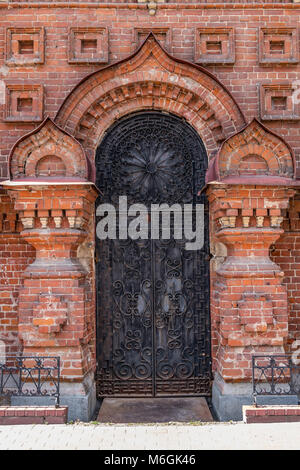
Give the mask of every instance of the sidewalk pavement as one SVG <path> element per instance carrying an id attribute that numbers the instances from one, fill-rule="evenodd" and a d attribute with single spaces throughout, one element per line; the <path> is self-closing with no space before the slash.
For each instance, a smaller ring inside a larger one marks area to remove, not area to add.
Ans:
<path id="1" fill-rule="evenodd" d="M 119 425 L 78 423 L 66 425 L 36 425 L 0 426 L 0 450 L 85 450 L 202 450 L 206 449 L 217 450 L 261 449 L 270 450 L 300 450 L 300 423 L 260 424 L 226 423 L 213 423 L 194 425 L 187 424 L 151 425 Z"/>

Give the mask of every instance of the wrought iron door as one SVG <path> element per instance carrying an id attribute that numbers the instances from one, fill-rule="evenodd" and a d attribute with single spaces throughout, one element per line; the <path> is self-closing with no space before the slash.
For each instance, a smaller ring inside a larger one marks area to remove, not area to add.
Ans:
<path id="1" fill-rule="evenodd" d="M 208 208 L 205 194 L 197 195 L 203 186 L 207 162 L 204 146 L 196 133 L 186 122 L 175 116 L 154 112 L 147 112 L 121 119 L 105 136 L 96 154 L 97 184 L 103 194 L 97 203 L 110 202 L 117 208 L 120 196 L 128 196 L 128 205 L 141 202 L 149 208 L 152 203 L 205 204 L 205 247 L 197 251 L 185 251 L 185 240 L 170 239 L 142 240 L 96 240 L 97 293 L 97 384 L 98 396 L 136 396 L 209 395 L 211 377 L 209 302 L 209 271 Z"/>

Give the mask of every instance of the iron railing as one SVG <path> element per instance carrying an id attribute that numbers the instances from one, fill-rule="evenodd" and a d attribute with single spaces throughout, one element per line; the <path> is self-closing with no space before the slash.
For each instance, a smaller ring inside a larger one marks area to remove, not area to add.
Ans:
<path id="1" fill-rule="evenodd" d="M 254 400 L 258 396 L 275 395 L 273 396 L 288 395 L 296 395 L 300 394 L 300 364 L 297 364 L 292 355 L 258 355 L 252 356 L 252 374 L 253 394 Z"/>
<path id="2" fill-rule="evenodd" d="M 60 357 L 45 357 L 23 356 L 7 356 L 2 361 L 0 357 L 0 396 L 5 397 L 19 396 L 30 397 L 51 397 L 55 398 L 55 404 L 59 407 L 60 393 Z"/>

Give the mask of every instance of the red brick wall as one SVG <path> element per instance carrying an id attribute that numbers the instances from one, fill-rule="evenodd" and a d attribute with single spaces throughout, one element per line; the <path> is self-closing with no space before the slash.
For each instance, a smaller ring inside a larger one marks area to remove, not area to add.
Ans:
<path id="1" fill-rule="evenodd" d="M 279 239 L 271 250 L 271 259 L 278 264 L 285 273 L 284 282 L 287 286 L 288 300 L 289 326 L 289 333 L 287 347 L 287 352 L 292 353 L 300 348 L 300 341 L 298 345 L 294 342 L 300 339 L 300 221 L 299 217 L 300 213 L 300 201 L 296 199 L 291 202 L 290 208 L 286 215 L 283 225 L 285 232 L 283 236 Z"/>
<path id="2" fill-rule="evenodd" d="M 22 273 L 33 260 L 35 256 L 35 252 L 34 248 L 23 240 L 19 235 L 18 231 L 20 227 L 16 220 L 16 214 L 8 196 L 2 191 L 0 191 L 0 206 L 1 210 L 0 219 L 0 312 L 0 340 L 5 342 L 6 348 L 6 354 L 15 354 L 20 352 L 20 344 L 18 338 L 18 308 L 19 290 L 22 284 Z"/>
<path id="3" fill-rule="evenodd" d="M 261 407 L 249 406 L 243 406 L 243 418 L 244 422 L 249 424 L 254 423 L 268 423 L 291 422 L 300 422 L 300 406 L 265 406 Z"/>
<path id="4" fill-rule="evenodd" d="M 53 407 L 14 407 L 10 406 L 8 407 L 2 406 L 4 407 L 0 407 L 0 425 L 14 425 L 37 424 L 67 424 L 68 407 L 61 407 L 57 408 Z"/>
<path id="5" fill-rule="evenodd" d="M 300 5 L 285 0 L 274 2 L 270 0 L 263 4 L 259 0 L 243 4 L 236 1 L 233 8 L 228 1 L 214 1 L 214 7 L 208 2 L 201 4 L 182 0 L 179 7 L 170 3 L 159 6 L 155 16 L 150 16 L 146 5 L 134 4 L 117 6 L 101 4 L 93 7 L 81 2 L 80 7 L 73 7 L 63 2 L 39 3 L 39 7 L 20 7 L 17 2 L 10 2 L 10 9 L 4 1 L 0 5 L 1 24 L 0 29 L 0 179 L 8 178 L 7 163 L 9 152 L 16 141 L 27 132 L 35 128 L 46 114 L 54 118 L 62 102 L 80 80 L 88 74 L 105 66 L 106 54 L 96 63 L 84 62 L 84 55 L 76 62 L 73 57 L 80 56 L 80 51 L 68 38 L 70 28 L 94 28 L 96 34 L 101 34 L 97 29 L 108 29 L 108 39 L 102 34 L 103 47 L 107 46 L 108 64 L 114 63 L 132 53 L 140 40 L 139 34 L 134 28 L 157 29 L 158 36 L 164 38 L 165 32 L 169 35 L 164 45 L 174 56 L 193 62 L 202 60 L 195 48 L 197 43 L 196 36 L 203 25 L 211 30 L 205 32 L 214 43 L 214 28 L 234 30 L 235 39 L 226 32 L 222 33 L 231 48 L 235 40 L 235 52 L 226 65 L 216 63 L 204 64 L 230 91 L 248 120 L 254 117 L 260 118 L 260 99 L 265 124 L 286 139 L 291 146 L 299 163 L 300 157 L 300 139 L 297 109 L 281 109 L 286 97 L 290 97 L 292 83 L 299 77 L 300 64 L 293 61 L 298 52 L 292 51 L 290 63 L 286 57 L 282 63 L 271 64 L 264 62 L 265 51 L 259 51 L 259 28 L 288 29 L 287 35 L 290 39 L 299 31 Z M 11 339 L 11 348 L 17 349 L 16 331 L 17 315 L 17 292 L 21 283 L 21 273 L 34 257 L 34 250 L 18 237 L 16 230 L 9 228 L 0 235 L 0 260 L 2 267 L 0 274 L 0 330 Z M 300 281 L 298 263 L 298 231 L 289 227 L 290 232 L 283 236 L 276 245 L 273 257 L 286 273 L 290 310 L 290 330 L 293 338 L 300 329 L 298 294 Z M 34 35 L 39 44 L 37 48 L 38 56 L 35 64 L 12 65 L 6 43 L 7 28 L 23 28 L 22 61 L 34 45 L 27 43 L 26 31 Z M 87 307 L 92 317 L 94 309 L 94 300 L 92 293 Z M 269 33 L 274 40 L 282 41 L 274 31 Z M 94 280 L 92 274 L 88 281 L 92 292 Z M 282 113 L 283 120 L 273 120 L 277 113 Z M 277 99 L 270 106 L 272 95 Z M 291 39 L 291 50 L 296 42 Z M 7 87 L 6 96 L 3 89 L 6 83 Z M 93 46 L 89 42 L 87 49 Z"/>
<path id="6" fill-rule="evenodd" d="M 223 8 L 221 2 L 215 9 L 206 4 L 186 6 L 182 5 L 178 11 L 169 4 L 159 7 L 155 16 L 151 16 L 144 5 L 133 5 L 129 8 L 100 5 L 99 8 L 51 8 L 47 6 L 38 8 L 19 8 L 15 2 L 14 8 L 5 8 L 5 4 L 1 5 L 0 50 L 0 72 L 4 81 L 31 85 L 43 85 L 44 99 L 44 115 L 55 116 L 62 101 L 82 77 L 106 64 L 68 63 L 68 31 L 69 27 L 84 26 L 98 28 L 102 26 L 108 27 L 108 64 L 130 55 L 135 47 L 134 40 L 134 27 L 166 27 L 172 30 L 170 51 L 176 56 L 190 61 L 194 61 L 195 30 L 204 26 L 211 28 L 219 27 L 235 28 L 235 63 L 226 65 L 206 65 L 232 93 L 248 119 L 259 116 L 259 84 L 290 84 L 296 79 L 300 69 L 300 64 L 267 65 L 258 63 L 258 28 L 294 27 L 299 29 L 300 5 L 288 3 L 279 8 L 272 5 L 266 6 L 258 2 L 254 7 L 248 3 L 243 6 L 232 8 L 228 5 Z M 20 66 L 5 66 L 5 31 L 7 27 L 36 28 L 44 27 L 45 54 L 44 63 Z M 6 161 L 10 149 L 17 139 L 26 132 L 37 125 L 33 123 L 2 122 L 6 107 L 1 103 L 0 110 L 0 138 L 1 146 L 0 155 L 1 177 L 7 177 Z M 289 122 L 267 121 L 267 125 L 281 134 L 292 146 L 299 161 L 300 155 L 300 140 L 297 121 Z M 22 101 L 19 107 L 25 106 L 26 102 Z"/>

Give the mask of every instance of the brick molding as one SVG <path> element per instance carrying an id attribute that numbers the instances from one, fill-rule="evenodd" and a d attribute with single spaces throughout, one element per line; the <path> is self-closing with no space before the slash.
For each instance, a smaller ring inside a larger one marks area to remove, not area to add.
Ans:
<path id="1" fill-rule="evenodd" d="M 168 27 L 154 27 L 150 26 L 148 27 L 137 27 L 133 29 L 132 52 L 133 52 L 138 48 L 151 32 L 153 33 L 164 49 L 165 49 L 169 52 L 172 52 L 172 30 Z"/>
<path id="2" fill-rule="evenodd" d="M 36 258 L 23 273 L 24 282 L 19 292 L 19 315 L 18 330 L 23 346 L 23 355 L 58 355 L 61 359 L 61 381 L 82 381 L 94 368 L 95 358 L 93 354 L 95 334 L 95 320 L 91 296 L 87 280 L 88 274 L 77 256 L 78 248 L 88 235 L 87 226 L 94 213 L 94 203 L 98 193 L 93 184 L 80 184 L 66 185 L 42 183 L 37 187 L 25 181 L 17 184 L 7 183 L 7 188 L 23 226 L 20 236 L 36 249 Z"/>
<path id="3" fill-rule="evenodd" d="M 260 123 L 257 119 L 253 119 L 246 127 L 236 134 L 227 139 L 222 145 L 217 155 L 215 165 L 217 177 L 221 180 L 235 176 L 246 177 L 256 176 L 259 177 L 283 177 L 294 178 L 295 174 L 295 166 L 294 155 L 291 149 L 285 141 Z"/>
<path id="4" fill-rule="evenodd" d="M 195 31 L 195 48 L 194 59 L 196 63 L 211 64 L 234 64 L 235 60 L 235 32 L 233 28 L 197 28 Z"/>
<path id="5" fill-rule="evenodd" d="M 226 88 L 221 85 L 211 74 L 204 69 L 191 63 L 184 63 L 172 57 L 165 52 L 156 38 L 150 34 L 141 48 L 128 58 L 97 71 L 86 77 L 64 101 L 56 117 L 56 123 L 61 127 L 68 130 L 83 146 L 90 161 L 94 161 L 94 152 L 103 134 L 116 119 L 132 112 L 153 109 L 165 111 L 186 118 L 200 134 L 209 154 L 215 154 L 223 141 L 230 135 L 238 131 L 245 123 L 245 119 L 240 109 Z"/>
<path id="6" fill-rule="evenodd" d="M 6 31 L 6 64 L 9 66 L 24 66 L 40 64 L 44 64 L 45 35 L 45 31 L 43 27 L 37 28 L 12 28 L 8 27 Z"/>
<path id="7" fill-rule="evenodd" d="M 69 30 L 69 39 L 68 62 L 72 64 L 104 63 L 104 64 L 108 62 L 108 40 L 109 42 L 108 33 L 108 27 L 71 27 Z"/>
<path id="8" fill-rule="evenodd" d="M 262 120 L 300 120 L 300 113 L 299 104 L 293 98 L 294 94 L 297 90 L 297 87 L 292 84 L 273 83 L 271 84 L 260 84 L 260 115 Z"/>
<path id="9" fill-rule="evenodd" d="M 88 175 L 88 163 L 84 152 L 80 144 L 72 137 L 58 127 L 50 118 L 46 118 L 44 122 L 37 128 L 17 141 L 12 150 L 10 156 L 10 174 L 13 179 L 24 178 L 57 178 L 61 179 L 69 177 L 87 179 Z"/>
<path id="10" fill-rule="evenodd" d="M 43 120 L 44 96 L 43 85 L 39 84 L 17 83 L 6 83 L 5 104 L 5 111 L 4 120 L 7 122 L 39 122 Z"/>
<path id="11" fill-rule="evenodd" d="M 260 28 L 258 33 L 259 63 L 263 65 L 282 64 L 295 64 L 299 62 L 299 40 L 297 28 Z"/>
<path id="12" fill-rule="evenodd" d="M 211 185 L 208 191 L 210 206 L 212 235 L 214 240 L 227 248 L 227 258 L 217 267 L 212 286 L 212 300 L 211 304 L 212 326 L 216 336 L 216 370 L 225 381 L 250 382 L 252 375 L 252 364 L 251 359 L 253 354 L 269 354 L 284 353 L 284 348 L 288 333 L 288 309 L 286 287 L 283 283 L 284 272 L 269 258 L 269 249 L 280 237 L 284 232 L 281 225 L 283 219 L 282 212 L 288 207 L 290 198 L 294 195 L 293 191 L 285 188 L 245 186 L 220 187 Z"/>

